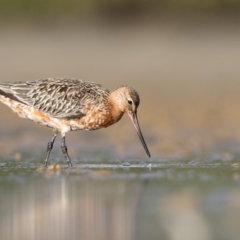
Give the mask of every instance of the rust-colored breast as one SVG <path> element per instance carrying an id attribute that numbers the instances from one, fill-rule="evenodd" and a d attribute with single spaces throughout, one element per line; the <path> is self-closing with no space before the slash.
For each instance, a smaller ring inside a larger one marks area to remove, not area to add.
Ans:
<path id="1" fill-rule="evenodd" d="M 109 120 L 110 114 L 109 116 L 109 111 L 105 110 L 107 109 L 102 109 L 98 107 L 94 106 L 96 107 L 89 108 L 88 111 L 85 116 L 79 119 L 78 121 L 79 125 L 83 126 L 85 130 L 94 130 L 102 128 L 106 126 Z"/>

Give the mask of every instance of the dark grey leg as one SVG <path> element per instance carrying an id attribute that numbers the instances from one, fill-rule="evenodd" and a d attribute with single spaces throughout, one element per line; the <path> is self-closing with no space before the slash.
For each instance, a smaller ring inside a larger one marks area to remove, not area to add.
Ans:
<path id="1" fill-rule="evenodd" d="M 48 161 L 50 154 L 51 151 L 56 137 L 58 133 L 55 131 L 53 131 L 53 135 L 51 140 L 48 142 L 47 149 L 47 156 L 45 160 L 45 167 L 47 167 L 48 163 Z"/>
<path id="2" fill-rule="evenodd" d="M 68 154 L 67 148 L 65 142 L 65 136 L 63 136 L 62 139 L 62 143 L 61 148 L 64 156 L 67 162 L 69 167 L 72 167 L 72 164 Z"/>

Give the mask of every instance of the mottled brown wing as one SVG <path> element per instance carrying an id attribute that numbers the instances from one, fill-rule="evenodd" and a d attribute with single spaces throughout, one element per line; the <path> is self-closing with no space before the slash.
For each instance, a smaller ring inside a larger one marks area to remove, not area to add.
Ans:
<path id="1" fill-rule="evenodd" d="M 101 85 L 94 83 L 86 82 L 82 80 L 74 79 L 66 79 L 60 78 L 58 79 L 46 79 L 34 81 L 22 82 L 11 84 L 10 90 L 14 97 L 20 101 L 30 106 L 32 106 L 54 117 L 59 118 L 76 118 L 84 116 L 84 107 L 91 101 L 93 104 L 97 102 L 99 93 L 102 92 L 108 93 L 108 90 L 104 89 Z"/>

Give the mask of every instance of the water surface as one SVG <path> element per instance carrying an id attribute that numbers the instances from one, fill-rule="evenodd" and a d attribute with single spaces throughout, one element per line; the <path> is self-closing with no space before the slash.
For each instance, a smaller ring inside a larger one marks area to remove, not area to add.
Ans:
<path id="1" fill-rule="evenodd" d="M 102 159 L 102 163 L 92 161 L 88 163 L 75 160 L 74 168 L 70 169 L 62 162 L 50 166 L 48 170 L 42 167 L 41 160 L 22 156 L 22 160 L 2 158 L 0 164 L 0 239 L 30 239 L 122 239 L 169 239 L 176 240 L 181 239 L 190 240 L 194 239 L 205 240 L 238 239 L 240 232 L 239 228 L 240 216 L 240 165 L 236 158 L 230 161 L 214 160 L 206 162 L 195 162 L 184 159 L 166 162 L 168 161 L 160 159 L 152 163 L 131 159 L 127 161 L 106 162 L 104 153 L 98 153 L 98 157 Z"/>

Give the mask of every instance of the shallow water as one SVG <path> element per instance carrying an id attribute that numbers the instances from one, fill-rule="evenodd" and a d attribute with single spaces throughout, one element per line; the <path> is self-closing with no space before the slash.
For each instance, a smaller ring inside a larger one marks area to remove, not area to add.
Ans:
<path id="1" fill-rule="evenodd" d="M 23 157 L 19 162 L 17 156 L 11 158 L 2 157 L 0 163 L 0 239 L 86 239 L 183 239 L 187 240 L 198 239 L 204 240 L 217 239 L 238 239 L 240 232 L 239 228 L 240 216 L 240 166 L 238 158 L 227 161 L 217 160 L 201 161 L 199 162 L 185 159 L 170 161 L 158 159 L 151 163 L 138 159 L 106 160 L 106 154 L 102 152 L 98 156 L 102 163 L 91 161 L 89 163 L 74 159 L 74 167 L 70 169 L 61 161 L 51 165 L 46 169 L 41 166 L 42 159 L 34 159 L 34 156 Z"/>

